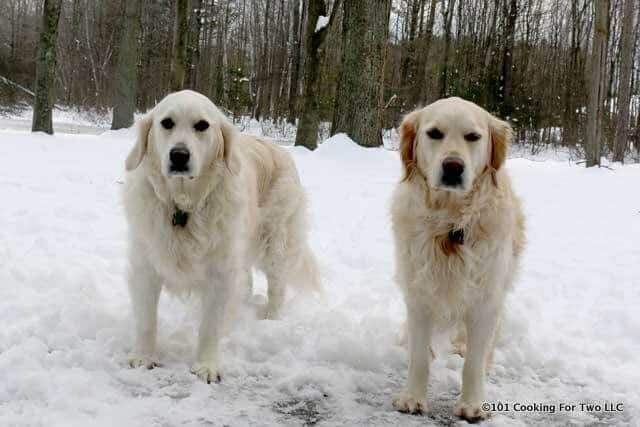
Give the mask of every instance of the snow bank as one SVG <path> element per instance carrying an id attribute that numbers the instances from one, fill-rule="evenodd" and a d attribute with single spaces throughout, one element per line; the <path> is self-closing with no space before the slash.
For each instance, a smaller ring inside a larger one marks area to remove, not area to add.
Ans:
<path id="1" fill-rule="evenodd" d="M 0 324 L 0 425 L 92 426 L 189 425 L 304 425 L 436 425 L 456 423 L 450 414 L 460 387 L 461 359 L 438 347 L 429 390 L 431 412 L 423 418 L 394 413 L 390 401 L 405 383 L 407 372 L 406 350 L 395 343 L 404 318 L 404 305 L 393 281 L 393 250 L 388 211 L 390 194 L 401 173 L 397 152 L 357 147 L 343 134 L 326 140 L 316 152 L 291 147 L 311 202 L 311 243 L 321 263 L 327 299 L 324 303 L 295 298 L 280 321 L 255 321 L 245 313 L 224 342 L 224 383 L 206 386 L 188 372 L 196 341 L 197 317 L 192 304 L 163 295 L 160 306 L 159 345 L 162 367 L 151 371 L 127 369 L 126 358 L 133 339 L 126 284 L 126 228 L 119 196 L 125 156 L 133 140 L 128 132 L 108 132 L 100 136 L 59 135 L 51 137 L 14 131 L 0 131 L 0 158 L 8 159 L 0 170 Z M 487 425 L 634 425 L 640 415 L 640 327 L 638 278 L 640 274 L 640 208 L 636 197 L 640 166 L 588 170 L 565 163 L 515 159 L 507 164 L 524 202 L 528 223 L 528 243 L 521 276 L 508 300 L 503 334 L 498 344 L 486 391 L 490 402 L 624 402 L 623 412 L 508 412 L 495 414 Z M 265 278 L 256 275 L 256 288 L 264 294 Z"/>
<path id="2" fill-rule="evenodd" d="M 326 27 L 328 25 L 329 21 L 329 17 L 327 16 L 322 16 L 322 15 L 318 17 L 318 18 L 314 32 L 316 33 L 320 31 Z"/>

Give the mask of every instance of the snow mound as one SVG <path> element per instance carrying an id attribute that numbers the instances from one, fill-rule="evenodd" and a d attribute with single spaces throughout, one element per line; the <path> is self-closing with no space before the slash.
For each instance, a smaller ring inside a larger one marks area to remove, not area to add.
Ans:
<path id="1" fill-rule="evenodd" d="M 391 399 L 404 386 L 407 374 L 407 350 L 395 343 L 405 319 L 403 299 L 394 283 L 394 252 L 388 212 L 391 194 L 402 173 L 397 152 L 359 147 L 343 133 L 326 140 L 314 153 L 298 147 L 290 148 L 310 199 L 311 245 L 321 264 L 326 301 L 293 299 L 279 321 L 258 321 L 244 314 L 223 341 L 223 383 L 206 385 L 189 373 L 196 342 L 198 315 L 192 304 L 163 295 L 159 309 L 159 356 L 164 366 L 150 371 L 128 369 L 126 359 L 134 338 L 126 282 L 126 228 L 120 198 L 124 159 L 134 139 L 130 131 L 106 132 L 99 137 L 83 135 L 33 135 L 27 132 L 0 130 L 0 158 L 7 159 L 0 173 L 0 315 L 0 426 L 262 425 L 322 425 L 413 426 L 457 424 L 451 412 L 460 389 L 462 359 L 438 346 L 429 387 L 430 412 L 423 417 L 402 415 L 392 410 Z M 528 239 L 521 274 L 508 298 L 503 327 L 487 382 L 487 401 L 495 403 L 623 403 L 624 411 L 497 412 L 483 426 L 637 425 L 640 414 L 640 334 L 638 278 L 640 274 L 640 215 L 637 194 L 640 165 L 588 170 L 565 162 L 538 162 L 518 158 L 507 163 L 527 215 Z M 256 274 L 254 287 L 264 295 L 265 278 Z"/>
<path id="2" fill-rule="evenodd" d="M 322 16 L 322 15 L 318 17 L 318 18 L 314 32 L 316 33 L 320 31 L 326 27 L 328 25 L 329 21 L 329 17 L 327 16 Z"/>

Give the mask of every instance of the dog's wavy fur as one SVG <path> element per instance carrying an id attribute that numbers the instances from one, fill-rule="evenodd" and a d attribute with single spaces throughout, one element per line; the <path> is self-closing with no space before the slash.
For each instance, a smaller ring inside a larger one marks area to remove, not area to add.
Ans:
<path id="1" fill-rule="evenodd" d="M 138 137 L 126 161 L 127 176 L 124 191 L 124 202 L 129 228 L 129 254 L 130 262 L 129 285 L 137 328 L 136 346 L 130 361 L 131 365 L 152 367 L 156 364 L 155 347 L 157 301 L 162 285 L 171 292 L 197 294 L 203 302 L 199 342 L 193 372 L 205 380 L 219 379 L 218 344 L 228 309 L 250 292 L 252 268 L 257 267 L 266 274 L 268 281 L 268 301 L 265 317 L 276 318 L 284 299 L 286 285 L 296 285 L 319 291 L 320 287 L 315 259 L 307 243 L 306 200 L 293 160 L 284 149 L 255 137 L 240 134 L 207 97 L 191 91 L 182 91 L 168 96 L 138 122 Z M 199 120 L 206 120 L 210 126 L 202 140 L 195 142 L 209 146 L 201 157 L 202 168 L 196 177 L 171 177 L 163 172 L 162 159 L 165 134 L 159 123 L 172 110 L 176 121 L 186 120 L 188 129 Z M 190 214 L 185 227 L 172 225 L 172 217 L 178 208 Z"/>
<path id="2" fill-rule="evenodd" d="M 394 193 L 392 204 L 392 219 L 395 241 L 397 270 L 396 279 L 405 296 L 408 314 L 409 354 L 409 381 L 406 391 L 393 403 L 400 411 L 419 412 L 426 410 L 426 391 L 430 359 L 428 351 L 433 331 L 466 325 L 467 342 L 462 394 L 454 413 L 468 419 L 486 416 L 481 407 L 484 397 L 483 387 L 486 362 L 490 354 L 505 295 L 513 283 L 524 246 L 524 219 L 519 200 L 514 193 L 504 165 L 512 135 L 511 127 L 470 102 L 455 98 L 449 98 L 408 114 L 400 126 L 401 143 L 400 153 L 404 174 Z M 464 117 L 468 117 L 481 129 L 482 139 L 467 144 L 483 144 L 474 148 L 479 153 L 467 160 L 485 163 L 465 165 L 474 172 L 468 192 L 445 191 L 430 181 L 431 171 L 421 169 L 417 151 L 422 149 L 426 153 L 424 145 L 430 144 L 424 126 L 432 122 L 447 127 L 453 132 Z M 452 240 L 449 233 L 453 230 L 464 230 L 464 242 Z"/>

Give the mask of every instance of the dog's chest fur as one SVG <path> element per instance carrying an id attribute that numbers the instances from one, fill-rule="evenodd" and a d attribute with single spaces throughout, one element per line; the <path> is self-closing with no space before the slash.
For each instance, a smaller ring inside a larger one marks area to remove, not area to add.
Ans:
<path id="1" fill-rule="evenodd" d="M 173 224 L 173 217 L 176 211 L 176 206 L 159 199 L 150 182 L 135 183 L 143 188 L 133 192 L 139 199 L 134 201 L 125 199 L 130 227 L 133 237 L 142 242 L 148 253 L 146 257 L 165 282 L 169 290 L 180 293 L 188 292 L 204 285 L 210 280 L 212 269 L 236 268 L 233 262 L 241 257 L 239 245 L 242 241 L 240 221 L 244 218 L 244 210 L 241 198 L 234 198 L 220 190 L 214 190 L 189 213 L 188 220 L 184 226 Z"/>
<path id="2" fill-rule="evenodd" d="M 439 324 L 449 324 L 460 318 L 471 305 L 505 291 L 504 284 L 498 282 L 513 263 L 512 239 L 503 231 L 509 228 L 510 214 L 494 203 L 495 199 L 486 199 L 489 203 L 480 203 L 469 209 L 439 209 L 425 204 L 425 193 L 409 184 L 401 184 L 395 194 L 392 214 L 398 270 L 398 281 L 407 298 L 433 312 Z M 464 242 L 451 242 L 450 232 L 464 229 Z M 504 222 L 504 227 L 499 226 L 500 222 Z"/>

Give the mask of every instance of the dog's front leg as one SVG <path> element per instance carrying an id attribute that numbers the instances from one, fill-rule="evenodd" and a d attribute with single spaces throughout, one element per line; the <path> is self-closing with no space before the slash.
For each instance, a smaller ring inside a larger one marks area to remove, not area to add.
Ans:
<path id="1" fill-rule="evenodd" d="M 491 301 L 477 304 L 468 311 L 465 320 L 467 334 L 466 355 L 463 370 L 462 394 L 454 410 L 455 415 L 470 421 L 477 421 L 488 417 L 489 413 L 481 408 L 485 398 L 484 388 L 487 363 L 487 359 L 494 343 L 494 336 L 499 315 L 501 303 Z"/>
<path id="2" fill-rule="evenodd" d="M 212 381 L 221 382 L 221 372 L 219 366 L 219 344 L 224 332 L 224 325 L 229 303 L 233 296 L 233 292 L 237 287 L 238 275 L 236 271 L 226 271 L 213 273 L 213 281 L 204 292 L 202 302 L 202 310 L 196 361 L 190 371 L 208 383 Z"/>
<path id="3" fill-rule="evenodd" d="M 133 352 L 129 356 L 129 365 L 135 368 L 143 366 L 150 369 L 159 365 L 156 355 L 157 317 L 158 302 L 161 290 L 161 281 L 157 274 L 144 255 L 144 250 L 139 248 L 131 251 L 128 283 L 135 325 L 136 341 Z"/>
<path id="4" fill-rule="evenodd" d="M 408 383 L 405 391 L 397 398 L 393 402 L 394 407 L 399 411 L 409 413 L 422 413 L 426 412 L 427 408 L 426 398 L 431 359 L 430 347 L 433 328 L 433 322 L 425 307 L 411 303 L 407 303 L 408 325 L 408 342 L 409 358 Z"/>

